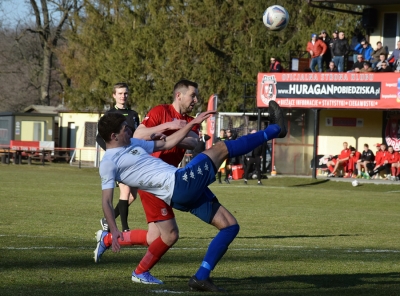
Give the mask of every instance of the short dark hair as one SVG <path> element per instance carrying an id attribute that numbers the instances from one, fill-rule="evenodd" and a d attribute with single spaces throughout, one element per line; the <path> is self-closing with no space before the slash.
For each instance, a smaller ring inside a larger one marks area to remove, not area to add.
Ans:
<path id="1" fill-rule="evenodd" d="M 117 82 L 119 83 L 114 84 L 113 89 L 113 94 L 117 93 L 116 92 L 116 89 L 121 88 L 126 88 L 129 92 L 129 88 L 127 84 L 128 83 L 121 82 Z"/>
<path id="2" fill-rule="evenodd" d="M 174 86 L 173 95 L 175 100 L 175 98 L 176 94 L 178 90 L 178 89 L 185 88 L 187 89 L 190 85 L 191 86 L 197 89 L 198 88 L 198 84 L 195 82 L 186 79 L 182 79 L 178 81 Z"/>
<path id="3" fill-rule="evenodd" d="M 383 44 L 381 43 L 383 42 L 379 41 L 375 44 L 379 45 L 377 44 Z"/>
<path id="4" fill-rule="evenodd" d="M 122 123 L 126 120 L 125 116 L 120 113 L 110 112 L 112 113 L 107 113 L 101 117 L 99 121 L 98 122 L 98 131 L 100 135 L 106 143 L 110 141 L 111 139 L 111 134 L 114 133 L 119 133 Z"/>
<path id="5" fill-rule="evenodd" d="M 369 145 L 368 144 L 364 144 L 364 148 L 365 147 L 369 148 Z"/>

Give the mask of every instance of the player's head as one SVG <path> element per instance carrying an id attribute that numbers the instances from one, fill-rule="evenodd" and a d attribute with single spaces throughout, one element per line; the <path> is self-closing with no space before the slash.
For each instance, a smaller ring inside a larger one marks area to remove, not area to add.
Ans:
<path id="1" fill-rule="evenodd" d="M 364 150 L 367 151 L 369 150 L 369 145 L 368 144 L 364 144 Z"/>
<path id="2" fill-rule="evenodd" d="M 221 129 L 220 132 L 220 138 L 225 138 L 226 136 L 226 130 L 225 129 Z"/>
<path id="3" fill-rule="evenodd" d="M 182 114 L 190 113 L 193 109 L 195 105 L 198 101 L 198 84 L 192 81 L 186 79 L 182 79 L 175 84 L 173 92 L 174 100 L 175 107 L 180 109 L 178 111 Z"/>
<path id="4" fill-rule="evenodd" d="M 348 144 L 347 142 L 343 142 L 343 146 L 345 150 L 346 148 L 347 150 Z"/>
<path id="5" fill-rule="evenodd" d="M 394 151 L 394 150 L 393 146 L 389 145 L 391 146 L 388 146 L 388 151 L 391 153 L 395 152 Z"/>
<path id="6" fill-rule="evenodd" d="M 113 133 L 116 134 L 120 133 L 123 124 L 126 120 L 125 116 L 119 113 L 111 112 L 113 113 L 108 113 L 102 116 L 98 122 L 98 131 L 100 135 L 106 143 L 110 142 L 111 140 L 111 136 Z"/>
<path id="7" fill-rule="evenodd" d="M 113 87 L 113 97 L 115 100 L 117 105 L 124 105 L 127 103 L 129 92 L 129 88 L 127 84 L 125 83 L 119 82 L 121 83 L 116 83 Z"/>

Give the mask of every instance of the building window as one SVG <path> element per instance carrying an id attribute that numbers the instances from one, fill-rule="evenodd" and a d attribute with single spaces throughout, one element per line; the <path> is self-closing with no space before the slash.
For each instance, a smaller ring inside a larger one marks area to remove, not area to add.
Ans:
<path id="1" fill-rule="evenodd" d="M 84 147 L 95 147 L 96 143 L 97 127 L 97 123 L 95 122 L 85 122 L 85 130 L 84 143 Z"/>

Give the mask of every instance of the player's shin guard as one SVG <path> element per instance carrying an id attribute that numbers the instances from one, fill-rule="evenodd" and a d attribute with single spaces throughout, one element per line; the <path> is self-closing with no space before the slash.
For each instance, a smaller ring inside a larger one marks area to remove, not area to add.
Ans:
<path id="1" fill-rule="evenodd" d="M 137 230 L 132 230 L 127 232 L 123 232 L 122 234 L 123 236 L 123 240 L 120 239 L 122 238 L 118 238 L 118 240 L 119 244 L 123 246 L 132 245 L 139 245 L 148 246 L 147 239 L 147 230 L 135 229 Z M 107 248 L 108 247 L 112 245 L 112 235 L 113 234 L 109 233 L 104 237 L 104 242 Z"/>
<path id="2" fill-rule="evenodd" d="M 211 270 L 213 270 L 216 265 L 223 256 L 227 250 L 229 246 L 234 239 L 238 233 L 240 228 L 238 224 L 230 226 L 220 230 L 220 231 L 211 242 L 208 248 L 207 252 L 199 269 L 195 275 L 198 280 L 206 280 L 210 275 Z"/>
<path id="3" fill-rule="evenodd" d="M 236 140 L 230 141 L 224 141 L 229 153 L 229 158 L 235 157 L 237 156 L 241 156 L 253 150 L 267 141 L 275 138 L 279 135 L 281 128 L 276 124 L 270 124 L 265 130 L 243 136 Z"/>
<path id="4" fill-rule="evenodd" d="M 149 271 L 161 258 L 169 249 L 170 247 L 162 241 L 161 237 L 158 237 L 149 247 L 144 257 L 143 257 L 135 271 L 135 273 L 140 274 L 144 272 Z"/>

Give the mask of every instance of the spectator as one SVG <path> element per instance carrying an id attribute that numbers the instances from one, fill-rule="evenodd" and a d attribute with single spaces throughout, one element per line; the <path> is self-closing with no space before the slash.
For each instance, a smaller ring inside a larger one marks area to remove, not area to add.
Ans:
<path id="1" fill-rule="evenodd" d="M 353 50 L 353 63 L 356 63 L 357 61 L 357 56 L 360 52 L 355 50 L 356 46 L 365 38 L 357 27 L 354 32 L 353 36 L 351 39 L 350 49 Z"/>
<path id="2" fill-rule="evenodd" d="M 383 52 L 379 57 L 379 60 L 376 64 L 375 62 L 375 67 L 372 67 L 374 71 L 378 72 L 381 68 L 382 63 L 386 63 L 387 66 L 388 62 L 386 60 L 386 56 Z"/>
<path id="3" fill-rule="evenodd" d="M 381 68 L 378 70 L 376 71 L 381 73 L 384 72 L 393 72 L 393 69 L 392 69 L 387 61 L 381 63 Z"/>
<path id="4" fill-rule="evenodd" d="M 360 159 L 361 153 L 357 151 L 356 150 L 354 147 L 350 146 L 350 155 L 347 167 L 347 174 L 345 174 L 344 178 L 355 178 L 356 176 L 357 175 L 353 175 L 356 169 L 356 164 L 359 159 Z"/>
<path id="5" fill-rule="evenodd" d="M 338 69 L 336 67 L 334 62 L 332 61 L 330 61 L 329 64 L 329 66 L 326 72 L 338 72 Z"/>
<path id="6" fill-rule="evenodd" d="M 362 55 L 363 54 L 358 54 L 357 57 L 357 62 L 353 63 L 352 69 L 347 72 L 358 72 L 356 73 L 360 72 L 360 71 L 363 67 L 364 63 L 364 59 Z"/>
<path id="7" fill-rule="evenodd" d="M 367 172 L 372 169 L 371 164 L 373 164 L 373 162 L 375 158 L 374 153 L 369 149 L 369 145 L 368 144 L 364 144 L 364 149 L 359 160 L 358 159 L 356 164 L 357 168 L 357 178 L 360 178 L 365 177 Z M 363 168 L 365 173 L 365 175 L 362 171 Z"/>
<path id="8" fill-rule="evenodd" d="M 370 61 L 372 57 L 373 48 L 370 45 L 366 40 L 362 40 L 361 43 L 356 46 L 355 51 L 363 56 L 363 59 L 366 61 Z"/>
<path id="9" fill-rule="evenodd" d="M 362 72 L 372 72 L 373 70 L 370 63 L 367 61 L 366 60 L 363 64 L 363 68 L 359 71 Z"/>
<path id="10" fill-rule="evenodd" d="M 376 48 L 372 53 L 370 62 L 372 63 L 372 68 L 375 68 L 378 62 L 382 61 L 381 57 L 380 57 L 383 53 L 384 57 L 384 61 L 385 59 L 386 61 L 387 53 L 386 49 L 382 46 L 382 42 L 380 41 L 377 42 L 377 46 Z"/>
<path id="11" fill-rule="evenodd" d="M 226 176 L 224 180 L 225 182 L 225 183 L 229 184 L 229 176 L 232 176 L 232 165 L 234 165 L 238 163 L 237 158 L 235 157 L 231 158 L 229 158 L 226 160 L 225 167 L 225 172 Z M 236 140 L 238 136 L 236 131 L 231 129 L 227 129 L 226 131 L 227 137 L 227 141 L 234 140 Z"/>
<path id="12" fill-rule="evenodd" d="M 394 60 L 392 64 L 392 69 L 396 72 L 400 72 L 400 41 L 398 41 L 397 44 L 397 48 L 394 49 L 392 53 L 388 58 L 387 60 L 390 62 L 393 58 Z"/>
<path id="13" fill-rule="evenodd" d="M 345 172 L 346 172 L 350 156 L 350 150 L 348 147 L 348 143 L 344 141 L 343 145 L 343 149 L 344 148 L 337 159 L 333 159 L 327 162 L 327 164 L 326 164 L 329 169 L 331 173 L 327 176 L 330 177 L 335 177 L 339 166 L 342 166 Z"/>
<path id="14" fill-rule="evenodd" d="M 326 70 L 328 70 L 330 61 L 332 60 L 331 51 L 329 46 L 331 39 L 327 33 L 326 30 L 322 30 L 320 36 L 319 34 L 319 39 L 324 42 L 327 47 L 327 49 L 324 54 L 322 60 L 323 58 L 323 64 Z"/>
<path id="15" fill-rule="evenodd" d="M 206 134 L 203 135 L 202 131 L 200 129 L 199 134 L 199 136 L 198 141 L 195 147 L 192 151 L 192 156 L 193 158 L 202 152 L 206 150 L 206 141 L 210 140 L 212 138 Z"/>
<path id="16" fill-rule="evenodd" d="M 271 57 L 270 62 L 271 62 L 269 72 L 283 72 L 283 69 L 280 63 L 275 57 Z"/>
<path id="17" fill-rule="evenodd" d="M 316 72 L 315 67 L 318 63 L 318 72 L 322 72 L 322 60 L 323 56 L 327 50 L 327 47 L 324 42 L 318 39 L 316 34 L 312 34 L 311 37 L 311 41 L 308 42 L 307 47 L 307 51 L 310 53 L 311 59 L 310 67 L 312 72 Z"/>
<path id="18" fill-rule="evenodd" d="M 261 163 L 262 157 L 263 145 L 260 145 L 246 155 L 245 156 L 244 160 L 245 158 L 244 165 L 245 163 L 244 178 L 244 183 L 247 184 L 249 173 L 253 172 L 254 167 L 257 174 L 258 185 L 262 185 L 261 178 Z M 257 132 L 258 131 L 254 129 L 249 133 L 253 134 Z"/>
<path id="19" fill-rule="evenodd" d="M 338 69 L 336 67 L 334 62 L 332 61 L 330 61 L 329 63 L 328 70 L 327 68 L 326 72 L 338 72 Z"/>
<path id="20" fill-rule="evenodd" d="M 333 60 L 339 72 L 343 72 L 344 70 L 344 62 L 345 56 L 349 53 L 350 49 L 348 42 L 343 31 L 339 31 L 339 38 L 334 41 L 332 46 L 333 56 Z"/>
<path id="21" fill-rule="evenodd" d="M 337 30 L 332 33 L 332 37 L 330 41 L 329 42 L 329 48 L 331 55 L 331 59 L 333 59 L 333 44 L 336 39 L 337 41 L 338 36 L 338 32 Z"/>

